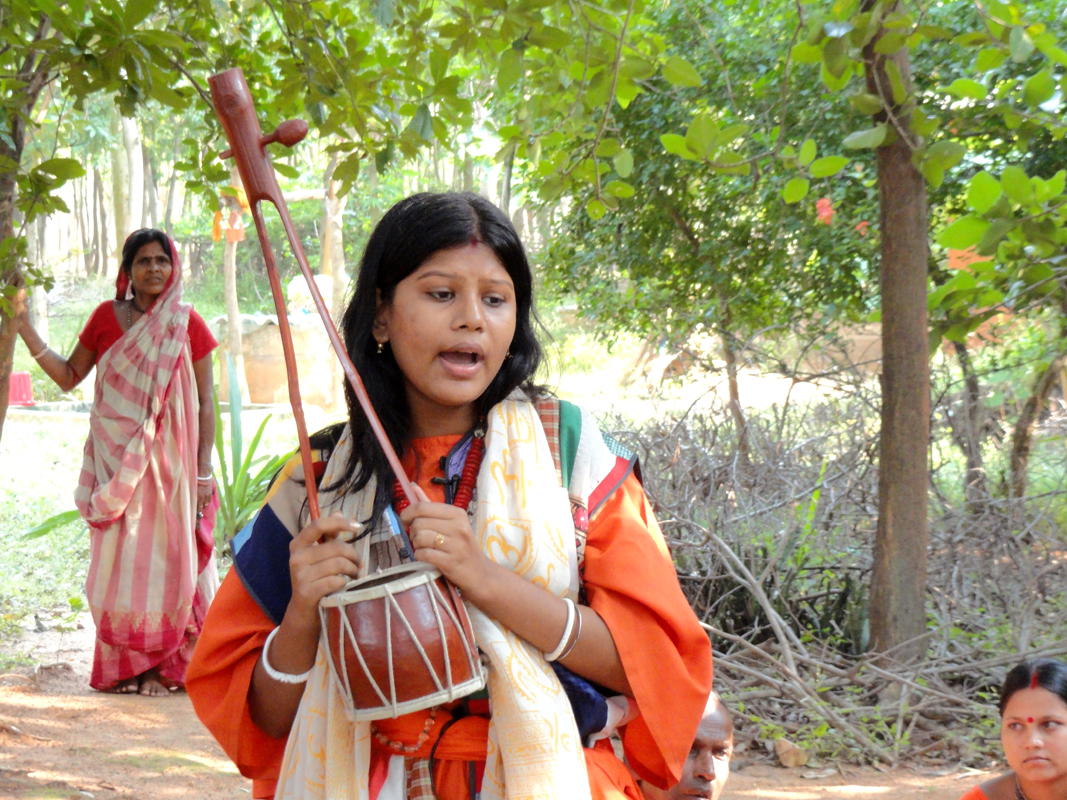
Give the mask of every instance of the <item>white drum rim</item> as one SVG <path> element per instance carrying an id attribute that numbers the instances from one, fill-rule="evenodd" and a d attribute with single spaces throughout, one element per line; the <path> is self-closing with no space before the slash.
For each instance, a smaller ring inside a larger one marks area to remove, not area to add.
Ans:
<path id="1" fill-rule="evenodd" d="M 407 714 L 441 705 L 477 692 L 486 686 L 487 678 L 485 667 L 480 664 L 474 677 L 449 689 L 444 689 L 415 699 L 397 703 L 395 707 L 391 704 L 359 709 L 352 702 L 349 710 L 356 722 L 368 722 L 377 720 L 395 718 Z M 346 704 L 349 702 L 346 696 Z"/>
<path id="2" fill-rule="evenodd" d="M 320 606 L 326 608 L 340 608 L 360 601 L 380 598 L 390 594 L 395 595 L 436 580 L 442 575 L 437 568 L 423 562 L 411 562 L 386 569 L 349 582 L 342 590 L 326 596 L 320 600 Z M 382 581 L 377 585 L 360 588 L 359 584 L 371 580 Z"/>

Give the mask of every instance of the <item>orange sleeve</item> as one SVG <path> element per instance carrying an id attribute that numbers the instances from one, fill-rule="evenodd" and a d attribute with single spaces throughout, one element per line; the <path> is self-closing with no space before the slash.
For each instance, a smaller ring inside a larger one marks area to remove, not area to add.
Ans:
<path id="1" fill-rule="evenodd" d="M 710 642 L 680 588 L 673 562 L 638 479 L 631 474 L 590 520 L 584 562 L 584 583 L 590 606 L 604 619 L 613 637 L 641 714 L 627 725 L 623 740 L 628 761 L 640 777 L 661 788 L 678 782 L 712 685 L 712 655 Z"/>
<path id="2" fill-rule="evenodd" d="M 186 675 L 186 690 L 197 714 L 244 776 L 254 779 L 254 798 L 273 796 L 273 783 L 277 778 L 287 738 L 272 738 L 259 729 L 251 719 L 247 699 L 253 672 L 268 634 L 275 626 L 246 591 L 235 569 L 230 569 L 210 607 Z"/>
<path id="3" fill-rule="evenodd" d="M 976 786 L 961 797 L 961 800 L 987 800 L 987 797 L 980 786 Z"/>

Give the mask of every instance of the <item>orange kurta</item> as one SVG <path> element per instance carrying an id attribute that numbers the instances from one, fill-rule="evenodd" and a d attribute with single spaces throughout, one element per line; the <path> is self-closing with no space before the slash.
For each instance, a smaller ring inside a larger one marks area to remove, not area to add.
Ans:
<path id="1" fill-rule="evenodd" d="M 678 781 L 711 686 L 712 668 L 710 644 L 681 591 L 668 550 L 637 478 L 631 474 L 590 520 L 584 561 L 584 584 L 589 603 L 610 628 L 641 714 L 627 726 L 623 739 L 628 761 L 640 777 L 662 787 Z M 286 740 L 269 738 L 251 720 L 247 699 L 253 670 L 273 623 L 246 590 L 233 570 L 224 581 L 208 615 L 186 679 L 187 690 L 199 715 L 244 776 L 252 778 L 254 798 L 272 797 Z M 437 750 L 437 784 L 442 800 L 466 799 L 466 760 L 485 760 L 488 720 L 469 716 L 450 727 Z M 640 800 L 641 794 L 626 767 L 615 758 L 605 740 L 585 752 L 593 800 Z M 430 481 L 441 474 L 438 463 L 459 437 L 435 437 L 415 441 L 404 459 L 405 471 L 436 501 L 443 501 L 443 487 Z M 375 723 L 376 728 L 395 741 L 415 743 L 429 712 L 423 711 Z M 450 714 L 440 710 L 426 745 L 413 756 L 425 758 Z"/>

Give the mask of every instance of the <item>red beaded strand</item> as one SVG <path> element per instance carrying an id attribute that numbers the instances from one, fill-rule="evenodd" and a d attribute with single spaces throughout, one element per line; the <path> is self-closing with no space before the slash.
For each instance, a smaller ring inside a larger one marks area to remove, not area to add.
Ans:
<path id="1" fill-rule="evenodd" d="M 484 436 L 475 435 L 470 446 L 461 475 L 459 486 L 453 499 L 453 505 L 466 510 L 472 498 L 478 473 L 483 460 L 485 451 Z M 395 479 L 393 489 L 394 507 L 398 514 L 410 505 L 398 480 Z"/>

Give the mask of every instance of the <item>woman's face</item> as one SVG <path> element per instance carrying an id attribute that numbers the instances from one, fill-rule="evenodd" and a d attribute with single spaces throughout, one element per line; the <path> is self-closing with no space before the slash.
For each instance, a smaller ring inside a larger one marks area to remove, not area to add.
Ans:
<path id="1" fill-rule="evenodd" d="M 483 243 L 437 251 L 397 285 L 391 302 L 380 302 L 374 329 L 375 340 L 389 345 L 403 374 L 412 418 L 414 436 L 425 436 L 464 432 L 474 423 L 473 406 L 499 372 L 514 336 L 516 325 L 516 297 L 512 279 L 492 249 Z"/>
<path id="2" fill-rule="evenodd" d="M 170 254 L 156 241 L 152 241 L 138 249 L 131 266 L 131 282 L 135 292 L 152 296 L 158 296 L 163 290 L 172 272 L 172 265 Z"/>
<path id="3" fill-rule="evenodd" d="M 1019 777 L 1027 782 L 1042 783 L 1067 779 L 1067 704 L 1055 694 L 1043 688 L 1021 689 L 1011 696 L 1004 710 L 1001 733 L 1002 744 L 1008 763 Z"/>

